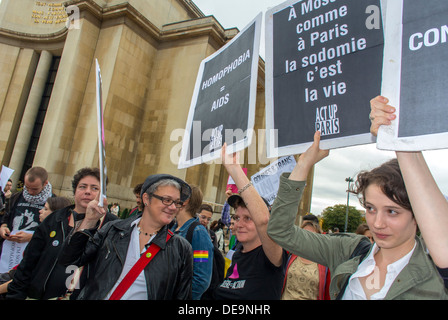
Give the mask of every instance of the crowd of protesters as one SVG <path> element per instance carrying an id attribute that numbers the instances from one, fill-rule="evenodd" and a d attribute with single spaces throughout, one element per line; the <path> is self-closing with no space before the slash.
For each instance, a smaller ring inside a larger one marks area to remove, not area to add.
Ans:
<path id="1" fill-rule="evenodd" d="M 158 300 L 281 300 L 330 300 L 448 299 L 448 202 L 435 183 L 421 152 L 396 152 L 396 158 L 372 170 L 359 172 L 354 189 L 366 211 L 366 224 L 359 227 L 356 234 L 342 233 L 324 234 L 313 216 L 305 218 L 301 227 L 295 224 L 298 208 L 309 172 L 314 165 L 329 155 L 329 151 L 320 149 L 320 133 L 316 132 L 313 145 L 299 157 L 293 172 L 282 174 L 277 196 L 272 206 L 260 196 L 240 166 L 238 153 L 227 153 L 225 143 L 222 149 L 223 166 L 238 187 L 238 193 L 227 193 L 220 219 L 212 226 L 213 208 L 204 202 L 201 189 L 171 174 L 152 174 L 133 189 L 138 205 L 125 217 L 118 218 L 119 204 L 115 203 L 108 209 L 107 200 L 100 204 L 100 174 L 98 168 L 82 168 L 72 177 L 73 201 L 54 195 L 46 169 L 34 166 L 25 174 L 23 191 L 11 194 L 9 185 L 2 193 L 1 204 L 3 212 L 0 233 L 4 245 L 11 242 L 27 244 L 20 262 L 0 275 L 0 293 L 3 299 Z M 395 110 L 384 97 L 379 96 L 371 100 L 371 134 L 376 135 L 381 125 L 389 125 L 395 118 Z M 231 228 L 228 244 L 224 243 L 226 226 Z"/>

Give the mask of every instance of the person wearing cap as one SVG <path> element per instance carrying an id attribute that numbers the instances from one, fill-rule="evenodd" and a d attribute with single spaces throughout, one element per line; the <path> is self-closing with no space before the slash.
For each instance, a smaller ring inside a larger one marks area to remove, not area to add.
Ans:
<path id="1" fill-rule="evenodd" d="M 269 217 L 268 203 L 258 193 L 248 179 L 240 165 L 237 153 L 226 154 L 226 144 L 223 145 L 222 152 L 223 164 L 229 174 L 233 179 L 238 189 L 238 194 L 233 195 L 228 198 L 229 205 L 235 209 L 235 226 L 240 244 L 233 255 L 231 264 L 227 271 L 225 280 L 215 291 L 215 299 L 220 300 L 280 300 L 283 278 L 283 268 L 286 262 L 287 254 L 281 247 L 271 240 L 267 234 L 267 228 Z"/>
<path id="2" fill-rule="evenodd" d="M 65 243 L 60 262 L 65 265 L 84 265 L 91 261 L 95 261 L 95 274 L 91 276 L 77 299 L 84 300 L 169 300 L 192 299 L 193 253 L 190 243 L 184 238 L 177 235 L 173 235 L 168 226 L 175 217 L 186 200 L 190 199 L 191 191 L 189 185 L 179 178 L 166 174 L 156 174 L 148 177 L 143 184 L 141 194 L 143 209 L 142 214 L 135 217 L 123 220 L 119 219 L 105 225 L 98 232 L 94 227 L 97 222 L 105 213 L 106 204 L 100 207 L 97 199 L 89 203 L 85 219 Z M 145 258 L 151 258 L 142 271 L 129 273 L 138 262 Z M 159 247 L 159 251 L 153 254 L 147 250 Z M 132 273 L 137 275 L 132 281 L 127 281 Z M 123 294 L 116 294 L 119 290 Z"/>

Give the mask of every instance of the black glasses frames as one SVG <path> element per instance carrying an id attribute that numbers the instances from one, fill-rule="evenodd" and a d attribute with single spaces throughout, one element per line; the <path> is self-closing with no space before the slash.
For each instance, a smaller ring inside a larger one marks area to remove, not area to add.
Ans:
<path id="1" fill-rule="evenodd" d="M 160 200 L 166 206 L 171 206 L 174 202 L 174 204 L 176 208 L 180 208 L 183 206 L 183 202 L 179 200 L 173 200 L 170 198 L 163 197 L 155 194 L 152 194 L 152 196 Z"/>

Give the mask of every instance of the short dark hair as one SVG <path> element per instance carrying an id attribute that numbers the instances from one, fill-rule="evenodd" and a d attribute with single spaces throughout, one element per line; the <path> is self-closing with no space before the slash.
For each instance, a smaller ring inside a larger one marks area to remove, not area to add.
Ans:
<path id="1" fill-rule="evenodd" d="M 310 221 L 314 222 L 319 223 L 319 221 L 318 217 L 312 214 L 307 214 L 303 216 L 303 221 Z"/>
<path id="2" fill-rule="evenodd" d="M 28 179 L 30 182 L 34 182 L 36 179 L 40 179 L 43 184 L 48 180 L 48 173 L 46 169 L 45 168 L 36 166 L 29 169 L 27 171 L 25 175 Z"/>
<path id="3" fill-rule="evenodd" d="M 199 213 L 204 210 L 207 211 L 212 212 L 213 214 L 213 209 L 211 205 L 207 204 L 202 204 L 199 209 L 198 212 Z"/>
<path id="4" fill-rule="evenodd" d="M 358 174 L 355 184 L 355 190 L 353 191 L 358 197 L 363 207 L 365 207 L 365 191 L 370 184 L 376 184 L 389 199 L 398 205 L 412 212 L 412 208 L 397 159 L 393 159 L 384 163 L 380 166 L 370 171 L 363 171 Z"/>
<path id="5" fill-rule="evenodd" d="M 85 167 L 77 171 L 73 178 L 72 183 L 72 184 L 73 193 L 75 193 L 80 180 L 87 176 L 91 176 L 95 177 L 98 181 L 101 181 L 100 169 L 96 168 Z"/>
<path id="6" fill-rule="evenodd" d="M 133 192 L 135 194 L 136 194 L 140 195 L 141 193 L 142 188 L 143 184 L 144 183 L 139 183 L 141 184 L 138 184 L 134 187 Z"/>

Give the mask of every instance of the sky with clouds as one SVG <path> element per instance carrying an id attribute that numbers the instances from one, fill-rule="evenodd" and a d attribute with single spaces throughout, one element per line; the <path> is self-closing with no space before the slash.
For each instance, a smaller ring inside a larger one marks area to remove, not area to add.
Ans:
<path id="1" fill-rule="evenodd" d="M 311 212 L 319 215 L 326 207 L 338 204 L 347 204 L 347 183 L 345 179 L 349 177 L 355 177 L 358 172 L 365 169 L 369 170 L 394 157 L 394 152 L 377 150 L 375 144 L 350 147 L 331 150 L 329 156 L 316 165 L 312 197 Z M 282 4 L 283 0 L 192 0 L 205 15 L 213 15 L 225 29 L 236 27 L 241 30 L 256 17 L 259 12 L 263 12 L 263 21 L 260 51 L 260 56 L 264 58 L 264 15 L 269 8 Z M 446 165 L 448 158 L 448 150 L 437 150 L 433 151 L 425 151 L 424 155 L 434 177 L 443 193 L 448 196 L 448 170 Z M 350 195 L 350 205 L 354 205 L 361 209 L 359 202 L 354 195 Z"/>

